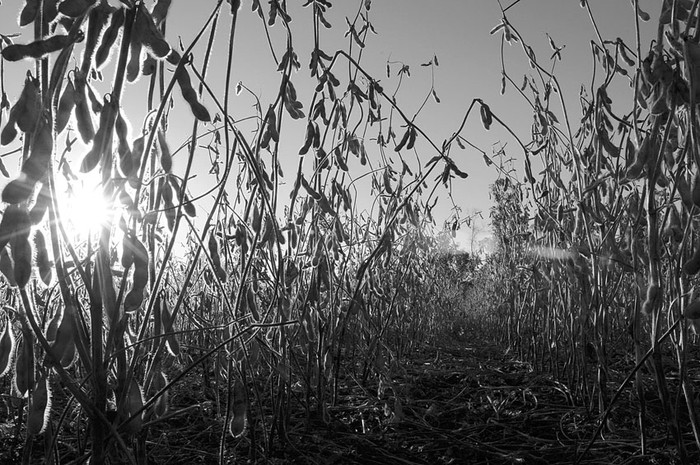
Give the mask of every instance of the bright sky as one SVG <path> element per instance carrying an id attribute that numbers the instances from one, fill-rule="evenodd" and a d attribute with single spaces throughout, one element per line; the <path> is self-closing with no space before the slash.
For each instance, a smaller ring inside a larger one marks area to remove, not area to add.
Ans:
<path id="1" fill-rule="evenodd" d="M 457 129 L 472 99 L 481 98 L 525 140 L 529 140 L 531 116 L 526 105 L 512 88 L 500 95 L 500 35 L 489 35 L 490 29 L 500 21 L 501 11 L 496 0 L 372 0 L 370 19 L 379 35 L 369 37 L 362 61 L 366 69 L 380 79 L 386 90 L 394 90 L 397 80 L 386 76 L 386 60 L 403 62 L 411 67 L 411 78 L 404 82 L 397 100 L 409 115 L 414 113 L 430 90 L 430 68 L 419 66 L 437 55 L 440 65 L 435 71 L 435 86 L 442 103 L 430 101 L 416 121 L 439 145 Z M 587 11 L 579 6 L 579 0 L 522 0 L 508 11 L 508 17 L 543 61 L 552 53 L 545 32 L 550 34 L 556 44 L 565 48 L 556 72 L 564 89 L 573 123 L 580 115 L 577 99 L 581 83 L 590 86 L 591 63 L 590 42 L 595 36 Z M 237 31 L 233 85 L 240 80 L 260 96 L 264 108 L 274 98 L 279 81 L 261 23 L 250 8 L 251 0 L 244 0 Z M 487 229 L 489 201 L 488 188 L 498 175 L 492 167 L 487 167 L 479 153 L 470 149 L 462 151 L 455 148 L 451 155 L 461 169 L 470 175 L 466 180 L 455 180 L 454 199 L 465 214 L 481 209 L 485 219 L 480 228 Z M 634 44 L 634 15 L 630 0 L 589 0 L 603 39 L 613 40 L 620 36 L 630 45 Z M 175 45 L 179 36 L 186 47 L 211 12 L 214 1 L 173 0 L 168 22 L 168 39 Z M 313 88 L 306 83 L 311 39 L 310 10 L 300 8 L 301 0 L 288 0 L 296 49 L 302 68 L 294 80 L 307 114 Z M 347 45 L 345 17 L 354 18 L 360 0 L 335 0 L 327 16 L 334 29 L 322 31 L 322 48 L 330 53 Z M 507 144 L 508 154 L 516 159 L 515 167 L 522 173 L 522 154 L 512 138 L 497 128 L 485 132 L 476 112 L 462 134 L 489 154 L 497 142 Z M 0 34 L 23 33 L 17 42 L 30 41 L 32 30 L 19 30 L 15 21 L 23 3 L 17 0 L 0 1 Z M 215 89 L 223 72 L 229 14 L 224 14 L 210 72 Z M 523 73 L 530 73 L 519 47 L 506 47 L 506 65 L 517 83 L 522 82 Z M 21 80 L 31 63 L 6 63 L 9 100 L 15 101 Z M 285 168 L 286 181 L 291 184 L 303 135 L 303 125 L 298 135 L 289 136 Z M 652 37 L 659 8 L 655 0 L 640 0 L 640 6 L 652 15 L 652 21 L 643 25 L 644 38 Z M 253 99 L 242 94 L 231 101 L 237 116 L 251 115 Z M 139 97 L 127 103 L 143 111 L 144 80 L 133 91 L 127 88 L 125 98 Z M 171 133 L 171 145 L 178 146 L 189 132 L 190 121 L 181 128 L 173 121 L 176 130 Z M 439 225 L 450 214 L 446 194 L 442 191 L 436 217 Z M 279 24 L 270 30 L 277 51 L 283 50 L 284 32 Z M 419 144 L 424 162 L 436 154 Z M 468 233 L 464 230 L 460 239 L 466 243 Z M 561 110 L 556 106 L 553 111 L 560 118 Z M 648 39 L 641 42 L 644 50 L 648 45 Z M 140 121 L 131 121 L 134 127 L 140 126 Z M 262 0 L 263 9 L 268 10 L 267 2 Z M 176 170 L 185 166 L 176 161 Z M 213 114 L 213 105 L 205 100 Z M 506 7 L 512 0 L 502 0 Z M 201 63 L 202 53 L 195 57 Z"/>

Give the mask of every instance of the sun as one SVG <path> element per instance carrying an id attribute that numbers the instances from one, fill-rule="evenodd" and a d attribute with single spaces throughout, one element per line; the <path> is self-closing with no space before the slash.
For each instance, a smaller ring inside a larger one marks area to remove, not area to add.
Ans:
<path id="1" fill-rule="evenodd" d="M 59 205 L 62 222 L 69 235 L 81 237 L 88 236 L 97 231 L 108 220 L 109 214 L 108 203 L 104 196 L 103 188 L 99 181 L 99 176 L 81 175 L 80 178 L 67 180 L 63 179 L 59 188 Z"/>

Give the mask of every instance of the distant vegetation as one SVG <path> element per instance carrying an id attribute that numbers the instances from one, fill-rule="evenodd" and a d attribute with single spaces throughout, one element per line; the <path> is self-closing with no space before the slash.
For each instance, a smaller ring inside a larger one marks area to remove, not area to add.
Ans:
<path id="1" fill-rule="evenodd" d="M 241 131 L 229 113 L 232 93 L 249 92 L 244 85 L 230 82 L 235 60 L 236 24 L 252 15 L 238 1 L 218 2 L 192 43 L 180 47 L 165 37 L 170 0 L 143 1 L 27 0 L 22 7 L 18 26 L 35 30 L 32 43 L 15 43 L 10 35 L 1 35 L 4 79 L 26 76 L 19 95 L 2 94 L 1 144 L 22 153 L 18 169 L 2 166 L 10 181 L 2 191 L 3 213 L 0 228 L 3 305 L 0 356 L 3 396 L 17 427 L 3 460 L 105 463 L 147 463 L 150 433 L 201 406 L 206 397 L 215 400 L 214 415 L 220 420 L 219 461 L 241 453 L 259 459 L 286 445 L 293 411 L 329 422 L 329 407 L 338 401 L 339 382 L 352 378 L 363 384 L 378 379 L 391 389 L 393 367 L 421 343 L 459 331 L 467 276 L 479 261 L 456 250 L 449 231 L 435 235 L 431 212 L 436 186 L 466 177 L 448 154 L 457 134 L 439 147 L 361 65 L 361 52 L 372 29 L 369 0 L 359 2 L 356 16 L 347 22 L 348 49 L 328 51 L 320 40 L 331 6 L 326 0 L 310 0 L 304 5 L 314 24 L 312 50 L 294 50 L 285 2 L 252 2 L 253 16 L 288 37 L 286 48 L 269 50 L 278 58 L 279 91 L 269 103 L 255 99 L 254 131 Z M 79 213 L 65 208 L 59 184 L 75 194 L 102 197 L 106 211 L 103 221 L 89 233 L 70 228 Z M 307 128 L 296 173 L 286 174 L 292 197 L 281 196 L 280 146 L 289 149 L 289 120 L 302 120 Z M 193 162 L 205 149 L 210 154 L 213 189 L 204 201 L 192 197 Z M 174 119 L 192 121 L 186 146 L 174 151 L 169 127 Z M 300 102 L 295 86 L 300 70 L 309 71 L 316 85 L 311 101 Z M 147 119 L 130 129 L 126 99 L 146 105 Z M 172 406 L 169 399 L 183 388 L 204 396 L 189 406 Z M 79 193 L 80 180 L 98 173 L 98 194 Z M 388 64 L 388 72 L 399 81 L 411 72 L 407 65 Z M 372 205 L 356 203 L 358 185 L 371 192 Z M 228 43 L 228 55 L 212 55 L 214 38 Z M 130 84 L 140 78 L 149 83 L 145 94 L 136 96 Z M 176 244 L 186 238 L 188 247 L 184 257 L 172 253 Z M 185 160 L 175 172 L 172 157 L 177 150 Z M 449 226 L 454 232 L 465 221 L 455 216 Z M 487 107 L 475 100 L 485 119 L 491 118 Z M 78 155 L 73 147 L 77 140 L 88 148 Z M 225 67 L 209 67 L 213 59 L 227 61 Z M 212 81 L 225 82 L 219 91 L 207 85 Z M 210 69 L 222 69 L 224 76 L 210 76 Z M 416 165 L 417 143 L 424 147 Z M 436 56 L 424 66 L 439 66 Z"/>

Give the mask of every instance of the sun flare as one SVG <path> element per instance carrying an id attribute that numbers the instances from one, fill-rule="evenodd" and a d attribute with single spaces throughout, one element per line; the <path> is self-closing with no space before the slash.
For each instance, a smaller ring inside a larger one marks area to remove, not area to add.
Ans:
<path id="1" fill-rule="evenodd" d="M 73 180 L 62 188 L 61 213 L 64 226 L 69 234 L 80 236 L 88 235 L 96 231 L 108 218 L 108 204 L 104 197 L 102 187 L 98 181 L 88 178 L 82 178 L 78 180 Z"/>

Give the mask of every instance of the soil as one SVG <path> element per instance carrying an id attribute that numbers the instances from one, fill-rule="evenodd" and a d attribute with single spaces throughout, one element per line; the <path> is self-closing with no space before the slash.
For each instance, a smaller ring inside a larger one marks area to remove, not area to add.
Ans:
<path id="1" fill-rule="evenodd" d="M 302 409 L 290 414 L 287 446 L 269 451 L 264 457 L 253 441 L 262 441 L 260 430 L 237 439 L 227 436 L 225 457 L 228 463 L 313 464 L 537 464 L 679 464 L 671 439 L 667 436 L 660 404 L 647 398 L 649 425 L 646 456 L 641 454 L 635 402 L 629 393 L 611 415 L 603 434 L 586 454 L 582 453 L 595 433 L 598 417 L 577 402 L 569 390 L 550 376 L 534 372 L 531 368 L 494 345 L 464 342 L 446 347 L 424 347 L 409 356 L 410 363 L 392 368 L 392 379 L 370 380 L 365 386 L 350 376 L 340 389 L 337 405 L 329 408 L 325 419 L 306 416 Z M 204 386 L 200 370 L 175 388 L 170 397 L 170 411 L 187 408 L 185 412 L 152 427 L 145 443 L 150 464 L 217 464 L 223 417 L 216 415 L 216 402 Z M 10 417 L 0 415 L 0 464 L 20 463 L 22 444 L 14 439 L 15 428 Z M 74 445 L 59 444 L 63 464 L 77 457 L 67 451 Z M 692 460 L 698 459 L 696 451 L 689 451 Z"/>

